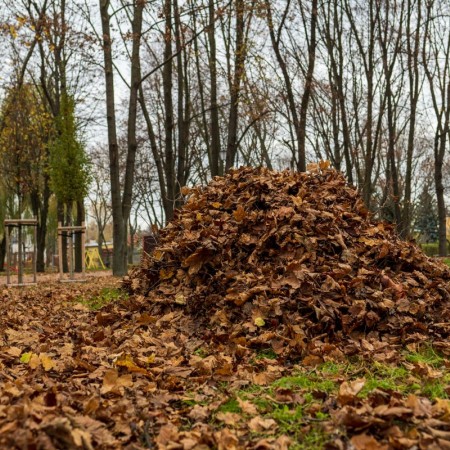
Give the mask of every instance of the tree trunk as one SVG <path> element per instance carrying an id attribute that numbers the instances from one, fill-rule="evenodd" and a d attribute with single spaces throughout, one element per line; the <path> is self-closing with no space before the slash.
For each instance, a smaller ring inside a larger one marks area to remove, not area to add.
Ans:
<path id="1" fill-rule="evenodd" d="M 180 191 L 181 187 L 186 185 L 188 171 L 187 154 L 190 122 L 189 118 L 190 110 L 190 93 L 188 79 L 188 71 L 186 54 L 183 50 L 183 34 L 182 34 L 178 4 L 178 0 L 173 0 L 174 10 L 175 34 L 177 58 L 177 94 L 178 138 L 178 147 L 177 176 L 175 188 L 175 208 L 181 207 L 183 200 Z"/>
<path id="2" fill-rule="evenodd" d="M 220 135 L 219 112 L 217 94 L 217 64 L 215 32 L 215 17 L 214 0 L 209 0 L 209 17 L 208 40 L 210 48 L 209 64 L 210 82 L 211 122 L 211 166 L 210 168 L 212 177 L 223 174 L 223 170 L 221 158 L 221 144 Z"/>
<path id="3" fill-rule="evenodd" d="M 167 189 L 168 203 L 169 208 L 166 212 L 166 222 L 170 221 L 173 217 L 175 196 L 175 167 L 174 163 L 173 132 L 174 125 L 173 112 L 172 89 L 172 76 L 173 70 L 171 57 L 172 53 L 172 0 L 165 0 L 164 6 L 165 24 L 165 38 L 164 61 L 169 61 L 164 65 L 163 72 L 163 89 L 165 116 L 164 123 L 165 137 L 164 141 L 165 145 L 165 168 Z"/>
<path id="4" fill-rule="evenodd" d="M 110 175 L 113 228 L 113 274 L 116 276 L 122 276 L 126 274 L 127 270 L 125 263 L 126 252 L 125 227 L 123 216 L 120 186 L 119 168 L 119 155 L 117 138 L 113 70 L 113 63 L 110 31 L 109 0 L 99 0 L 103 38 L 104 72 L 105 76 L 106 96 L 106 107 L 108 136 Z"/>
<path id="5" fill-rule="evenodd" d="M 127 139 L 128 149 L 126 163 L 126 169 L 123 193 L 122 208 L 122 218 L 125 235 L 123 259 L 123 269 L 127 272 L 127 249 L 126 232 L 132 205 L 132 193 L 134 181 L 135 165 L 137 146 L 136 129 L 136 125 L 138 98 L 141 74 L 140 67 L 140 48 L 142 29 L 143 10 L 145 5 L 145 0 L 137 0 L 134 7 L 132 26 L 132 31 L 133 39 L 131 61 L 131 71 L 130 94 L 128 112 L 128 124 Z"/>
<path id="6" fill-rule="evenodd" d="M 62 244 L 62 255 L 58 255 L 58 258 L 62 258 L 62 262 L 63 270 L 64 273 L 67 273 L 69 269 L 68 269 L 67 246 L 68 242 L 67 237 L 68 236 L 64 233 L 61 234 Z M 59 200 L 57 203 L 57 222 L 62 224 L 63 226 L 65 223 L 64 204 L 62 204 Z"/>
<path id="7" fill-rule="evenodd" d="M 422 10 L 421 0 L 418 0 L 417 8 L 418 12 L 418 20 L 415 28 L 414 47 L 411 46 L 411 17 L 413 9 L 411 3 L 412 0 L 408 0 L 408 5 L 407 9 L 408 13 L 407 20 L 406 37 L 407 41 L 409 92 L 410 108 L 408 138 L 406 163 L 405 184 L 405 191 L 403 205 L 403 226 L 401 230 L 401 235 L 404 239 L 409 238 L 411 230 L 412 214 L 412 205 L 411 201 L 412 189 L 412 166 L 415 143 L 416 119 L 416 114 L 419 95 L 419 58 L 420 40 L 421 18 L 421 8 Z"/>
<path id="8" fill-rule="evenodd" d="M 281 33 L 285 18 L 286 18 L 289 10 L 290 1 L 288 1 L 279 27 L 276 33 L 274 27 L 270 1 L 266 0 L 265 5 L 267 13 L 267 18 L 272 47 L 275 53 L 277 61 L 282 73 L 286 91 L 286 99 L 289 110 L 292 117 L 292 122 L 296 140 L 297 140 L 297 147 L 300 140 L 299 127 L 299 120 L 296 103 L 295 102 L 294 92 L 291 79 L 288 71 L 286 62 L 281 52 L 280 43 Z M 293 157 L 296 161 L 297 156 L 293 150 Z"/>
<path id="9" fill-rule="evenodd" d="M 435 162 L 434 166 L 435 186 L 437 199 L 438 217 L 438 229 L 439 251 L 439 256 L 443 257 L 447 256 L 446 222 L 446 212 L 443 179 L 442 169 L 443 165 L 443 159 L 445 152 L 447 133 L 439 135 L 439 131 L 435 140 Z"/>
<path id="10" fill-rule="evenodd" d="M 6 231 L 7 233 L 6 227 L 4 233 L 4 234 L 0 243 L 0 272 L 3 272 L 5 269 L 4 264 L 5 266 L 6 248 Z"/>
<path id="11" fill-rule="evenodd" d="M 317 45 L 316 38 L 318 0 L 312 0 L 311 10 L 312 8 L 311 17 L 311 29 L 310 42 L 308 48 L 308 65 L 305 80 L 305 85 L 300 107 L 299 128 L 298 156 L 297 163 L 297 169 L 302 172 L 306 171 L 306 128 L 308 107 L 313 87 L 313 79 L 316 55 L 316 49 Z"/>
<path id="12" fill-rule="evenodd" d="M 229 118 L 228 123 L 227 150 L 226 155 L 226 164 L 225 169 L 227 170 L 234 166 L 237 153 L 237 138 L 238 124 L 240 87 L 242 78 L 244 73 L 245 56 L 246 54 L 244 42 L 244 0 L 236 0 L 236 22 L 235 59 L 233 79 L 231 86 Z"/>

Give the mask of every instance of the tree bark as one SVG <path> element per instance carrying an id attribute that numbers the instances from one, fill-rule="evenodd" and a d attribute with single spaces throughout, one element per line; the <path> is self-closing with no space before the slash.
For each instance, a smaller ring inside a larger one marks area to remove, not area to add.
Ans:
<path id="1" fill-rule="evenodd" d="M 411 31 L 412 0 L 408 0 L 407 13 L 407 26 L 406 30 L 408 70 L 409 91 L 409 98 L 410 108 L 408 138 L 406 162 L 405 185 L 405 189 L 403 205 L 403 225 L 400 231 L 401 235 L 404 239 L 409 238 L 411 232 L 412 212 L 412 166 L 415 143 L 417 105 L 419 98 L 419 60 L 420 40 L 421 18 L 421 11 L 422 5 L 420 0 L 417 2 L 418 18 L 415 30 L 413 47 L 411 44 Z"/>
<path id="2" fill-rule="evenodd" d="M 306 129 L 308 108 L 313 88 L 313 80 L 316 55 L 316 49 L 317 45 L 316 36 L 317 22 L 318 4 L 318 0 L 312 0 L 311 9 L 311 17 L 310 40 L 308 47 L 308 65 L 305 80 L 305 85 L 300 106 L 299 129 L 298 157 L 297 160 L 297 169 L 302 172 L 306 171 Z"/>
<path id="3" fill-rule="evenodd" d="M 116 276 L 122 276 L 126 274 L 126 235 L 123 217 L 122 205 L 120 188 L 119 163 L 119 155 L 117 137 L 114 89 L 113 66 L 110 26 L 110 16 L 108 10 L 110 4 L 110 0 L 99 0 L 103 38 L 104 73 L 105 77 L 106 95 L 106 107 L 108 136 L 109 156 L 112 211 L 113 223 L 113 274 Z"/>
<path id="4" fill-rule="evenodd" d="M 209 62 L 210 83 L 211 133 L 211 165 L 210 169 L 212 177 L 223 174 L 223 170 L 221 158 L 221 144 L 220 135 L 219 112 L 217 94 L 217 59 L 216 50 L 215 27 L 215 17 L 214 0 L 209 0 L 208 6 L 209 16 L 208 40 L 210 49 Z"/>
<path id="5" fill-rule="evenodd" d="M 235 0 L 236 10 L 236 25 L 235 29 L 236 37 L 235 41 L 234 72 L 231 86 L 230 101 L 230 106 L 228 124 L 226 163 L 225 169 L 228 170 L 234 166 L 237 153 L 237 135 L 238 127 L 240 87 L 242 78 L 244 73 L 244 68 L 246 53 L 244 38 L 244 28 L 245 24 L 244 17 L 244 0 Z"/>
<path id="6" fill-rule="evenodd" d="M 58 255 L 58 258 L 62 258 L 63 273 L 67 273 L 69 271 L 68 264 L 67 243 L 68 245 L 67 235 L 63 232 L 61 236 L 62 240 L 62 255 Z M 57 222 L 64 225 L 66 223 L 65 218 L 64 204 L 57 200 Z"/>
<path id="7" fill-rule="evenodd" d="M 6 231 L 7 233 L 6 227 L 4 233 L 4 234 L 0 243 L 0 272 L 3 272 L 5 269 L 4 264 L 5 266 L 6 248 Z"/>
<path id="8" fill-rule="evenodd" d="M 122 218 L 124 234 L 123 255 L 123 269 L 126 273 L 128 264 L 127 251 L 127 223 L 128 225 L 132 204 L 132 195 L 134 180 L 136 155 L 137 149 L 136 126 L 139 88 L 141 80 L 140 59 L 140 49 L 142 29 L 143 11 L 145 4 L 145 0 L 137 0 L 134 7 L 132 26 L 132 31 L 133 39 L 131 61 L 131 72 L 130 93 L 128 110 L 127 149 L 127 153 L 122 202 Z"/>
<path id="9" fill-rule="evenodd" d="M 166 221 L 170 221 L 173 217 L 175 196 L 175 162 L 173 144 L 173 131 L 174 127 L 173 110 L 172 90 L 173 82 L 173 69 L 171 57 L 172 55 L 172 0 L 165 0 L 164 6 L 165 24 L 165 34 L 164 61 L 169 61 L 164 65 L 163 72 L 163 85 L 164 107 L 165 112 L 164 125 L 165 136 L 164 140 L 165 152 L 165 167 L 168 203 L 168 209 L 166 212 Z"/>

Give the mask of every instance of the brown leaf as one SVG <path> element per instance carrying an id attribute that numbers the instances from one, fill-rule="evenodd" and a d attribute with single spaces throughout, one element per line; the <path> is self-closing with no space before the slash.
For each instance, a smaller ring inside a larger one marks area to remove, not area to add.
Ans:
<path id="1" fill-rule="evenodd" d="M 205 421 L 209 416 L 209 411 L 208 407 L 195 404 L 191 410 L 188 415 L 191 419 L 198 421 Z"/>
<path id="2" fill-rule="evenodd" d="M 353 436 L 350 441 L 353 446 L 355 450 L 388 450 L 390 447 L 386 444 L 382 444 L 378 442 L 375 438 L 366 434 L 358 434 L 360 435 Z"/>
<path id="3" fill-rule="evenodd" d="M 274 432 L 277 428 L 278 427 L 276 421 L 270 418 L 264 418 L 260 416 L 255 416 L 248 422 L 248 426 L 251 431 L 256 432 L 265 432 L 269 431 Z"/>
<path id="4" fill-rule="evenodd" d="M 242 420 L 242 416 L 240 414 L 228 412 L 220 412 L 215 415 L 216 419 L 224 423 L 229 426 L 236 426 L 236 424 Z"/>
<path id="5" fill-rule="evenodd" d="M 113 369 L 109 369 L 105 374 L 103 379 L 103 383 L 102 387 L 100 391 L 102 395 L 109 393 L 113 393 L 123 395 L 125 387 L 129 387 L 133 386 L 132 375 L 130 374 L 119 376 L 117 370 Z"/>
<path id="6" fill-rule="evenodd" d="M 338 400 L 341 405 L 346 405 L 351 404 L 354 402 L 357 395 L 365 385 L 366 381 L 363 377 L 350 382 L 344 381 L 340 386 L 338 396 Z"/>
<path id="7" fill-rule="evenodd" d="M 243 413 L 253 415 L 258 414 L 258 411 L 255 405 L 249 401 L 241 399 L 242 398 L 237 397 L 237 401 Z"/>
<path id="8" fill-rule="evenodd" d="M 217 450 L 233 450 L 238 449 L 239 440 L 233 431 L 232 431 L 227 428 L 225 428 L 213 434 L 217 443 Z"/>
<path id="9" fill-rule="evenodd" d="M 237 222 L 242 222 L 246 216 L 246 214 L 245 210 L 242 205 L 238 205 L 237 209 L 233 212 L 233 216 Z"/>

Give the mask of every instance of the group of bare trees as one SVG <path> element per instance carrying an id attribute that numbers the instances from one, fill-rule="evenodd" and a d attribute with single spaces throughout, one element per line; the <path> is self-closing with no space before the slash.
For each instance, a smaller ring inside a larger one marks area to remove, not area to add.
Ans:
<path id="1" fill-rule="evenodd" d="M 93 157 L 93 167 L 98 167 L 91 190 L 104 190 L 104 170 L 107 166 L 111 201 L 100 208 L 103 218 L 108 207 L 112 214 L 114 234 L 113 273 L 123 274 L 126 270 L 128 236 L 138 216 L 142 223 L 162 225 L 183 202 L 181 189 L 185 184 L 202 183 L 236 165 L 258 165 L 304 171 L 308 162 L 326 159 L 360 189 L 367 208 L 387 220 L 395 222 L 400 234 L 406 238 L 417 235 L 417 211 L 420 197 L 430 199 L 429 210 L 438 221 L 440 254 L 446 254 L 446 188 L 447 146 L 450 135 L 450 4 L 437 0 L 137 0 L 129 3 L 122 0 L 46 0 L 40 8 L 34 0 L 21 0 L 14 6 L 16 12 L 0 24 L 4 34 L 9 36 L 12 45 L 3 52 L 15 61 L 14 82 L 35 82 L 43 93 L 57 91 L 44 80 L 56 78 L 60 90 L 73 85 L 75 98 L 79 98 L 78 115 L 86 126 Z M 58 39 L 48 47 L 48 62 L 43 56 L 38 33 L 52 11 L 59 19 Z M 34 20 L 35 40 L 30 27 L 28 46 L 22 46 L 12 34 L 21 22 Z M 72 58 L 82 70 L 70 73 L 62 62 Z M 106 125 L 103 141 L 88 134 Z M 93 195 L 93 210 L 100 197 Z"/>

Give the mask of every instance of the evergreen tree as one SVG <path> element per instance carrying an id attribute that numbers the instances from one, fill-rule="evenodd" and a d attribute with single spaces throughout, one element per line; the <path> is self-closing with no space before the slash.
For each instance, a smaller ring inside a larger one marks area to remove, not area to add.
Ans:
<path id="1" fill-rule="evenodd" d="M 83 144 L 79 136 L 78 129 L 74 113 L 74 101 L 72 96 L 66 95 L 61 96 L 61 105 L 60 114 L 55 120 L 55 127 L 56 131 L 55 136 L 50 146 L 50 173 L 52 189 L 56 196 L 59 202 L 64 203 L 70 212 L 74 202 L 81 201 L 86 197 L 90 180 L 89 171 L 89 161 Z"/>
<path id="2" fill-rule="evenodd" d="M 423 243 L 436 242 L 438 238 L 438 220 L 437 207 L 435 198 L 427 185 L 426 185 L 419 196 L 416 214 L 415 231 L 419 233 L 419 238 Z"/>

